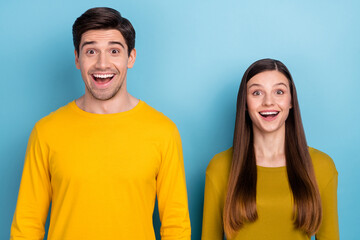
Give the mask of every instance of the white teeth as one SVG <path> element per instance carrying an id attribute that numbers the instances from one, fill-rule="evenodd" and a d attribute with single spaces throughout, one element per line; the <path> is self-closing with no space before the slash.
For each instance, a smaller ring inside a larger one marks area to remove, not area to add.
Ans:
<path id="1" fill-rule="evenodd" d="M 273 115 L 279 113 L 277 112 L 260 112 L 261 115 Z"/>
<path id="2" fill-rule="evenodd" d="M 94 77 L 99 78 L 110 78 L 114 76 L 114 74 L 93 74 Z"/>

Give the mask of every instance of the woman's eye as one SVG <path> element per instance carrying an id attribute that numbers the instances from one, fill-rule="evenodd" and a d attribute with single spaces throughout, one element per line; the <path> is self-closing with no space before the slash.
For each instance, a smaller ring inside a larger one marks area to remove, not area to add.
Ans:
<path id="1" fill-rule="evenodd" d="M 277 89 L 276 94 L 280 95 L 284 94 L 284 91 L 282 90 L 278 90 Z"/>
<path id="2" fill-rule="evenodd" d="M 254 91 L 253 94 L 254 96 L 258 96 L 262 94 L 261 93 L 260 91 Z"/>

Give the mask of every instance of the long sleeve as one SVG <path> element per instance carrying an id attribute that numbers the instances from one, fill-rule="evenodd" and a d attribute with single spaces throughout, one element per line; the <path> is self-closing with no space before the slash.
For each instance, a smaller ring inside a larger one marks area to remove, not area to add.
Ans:
<path id="1" fill-rule="evenodd" d="M 323 212 L 323 217 L 321 226 L 316 236 L 316 240 L 336 240 L 340 239 L 339 234 L 338 216 L 337 209 L 337 194 L 338 176 L 337 171 L 329 182 L 326 187 L 321 193 L 322 206 Z"/>
<path id="2" fill-rule="evenodd" d="M 205 186 L 204 201 L 203 220 L 202 231 L 202 240 L 220 240 L 224 239 L 223 223 L 222 218 L 223 220 L 222 214 L 223 204 L 224 206 L 223 198 L 211 178 L 207 173 L 206 176 Z"/>
<path id="3" fill-rule="evenodd" d="M 157 193 L 159 212 L 161 223 L 161 229 L 160 231 L 162 240 L 190 240 L 191 232 L 190 222 L 188 209 L 186 185 L 181 142 L 180 136 L 176 127 L 175 127 L 168 141 L 166 141 L 162 155 L 161 164 L 157 177 Z"/>
<path id="4" fill-rule="evenodd" d="M 44 236 L 45 230 L 44 228 L 47 216 L 52 193 L 50 182 L 50 176 L 48 162 L 48 152 L 46 144 L 42 144 L 35 126 L 30 136 L 26 153 L 24 166 L 16 208 L 11 228 L 10 240 L 42 240 Z"/>

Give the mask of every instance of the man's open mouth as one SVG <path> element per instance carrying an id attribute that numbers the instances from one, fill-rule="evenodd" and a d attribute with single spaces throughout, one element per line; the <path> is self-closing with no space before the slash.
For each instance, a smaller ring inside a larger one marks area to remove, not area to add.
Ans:
<path id="1" fill-rule="evenodd" d="M 110 73 L 108 74 L 92 74 L 92 77 L 96 83 L 103 84 L 107 83 L 111 81 L 115 75 L 115 74 Z"/>
<path id="2" fill-rule="evenodd" d="M 259 112 L 260 115 L 265 118 L 272 118 L 276 117 L 279 113 L 279 111 L 266 111 L 262 112 Z"/>

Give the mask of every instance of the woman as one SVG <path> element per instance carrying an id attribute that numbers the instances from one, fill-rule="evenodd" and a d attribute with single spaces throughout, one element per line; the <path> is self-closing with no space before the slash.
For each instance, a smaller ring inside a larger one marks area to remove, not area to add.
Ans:
<path id="1" fill-rule="evenodd" d="M 271 59 L 262 59 L 252 64 L 246 71 L 242 79 L 238 95 L 235 129 L 233 147 L 215 156 L 210 162 L 206 172 L 205 193 L 202 240 L 222 240 L 225 233 L 227 239 L 236 239 L 265 240 L 270 239 L 283 240 L 304 240 L 315 234 L 317 239 L 339 239 L 337 208 L 337 171 L 331 158 L 318 150 L 308 147 L 305 138 L 295 86 L 288 70 L 284 64 L 279 61 Z"/>

